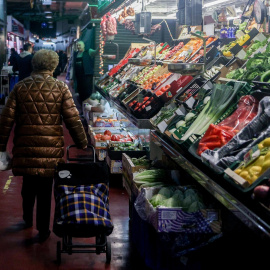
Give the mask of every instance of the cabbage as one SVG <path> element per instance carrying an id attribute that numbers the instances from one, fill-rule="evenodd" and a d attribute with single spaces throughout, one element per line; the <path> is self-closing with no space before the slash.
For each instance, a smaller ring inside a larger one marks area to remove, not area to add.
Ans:
<path id="1" fill-rule="evenodd" d="M 149 201 L 154 207 L 157 207 L 159 205 L 163 205 L 164 201 L 167 199 L 164 195 L 160 194 L 157 194 L 153 196 Z"/>
<path id="2" fill-rule="evenodd" d="M 177 189 L 177 190 L 174 191 L 173 196 L 179 197 L 182 201 L 184 199 L 184 195 L 182 191 Z"/>
<path id="3" fill-rule="evenodd" d="M 162 187 L 164 188 L 161 188 L 159 192 L 158 193 L 158 194 L 163 195 L 166 199 L 170 198 L 173 194 L 173 193 L 172 189 L 167 187 Z"/>
<path id="4" fill-rule="evenodd" d="M 205 207 L 201 202 L 197 201 L 196 201 L 192 203 L 189 207 L 187 211 L 188 212 L 195 212 L 203 208 L 205 208 Z"/>
<path id="5" fill-rule="evenodd" d="M 179 201 L 179 205 L 182 206 L 183 204 L 184 197 L 183 193 L 179 190 L 176 190 L 173 194 L 172 198 L 173 198 L 178 201 Z"/>
<path id="6" fill-rule="evenodd" d="M 192 196 L 187 196 L 183 201 L 183 207 L 187 209 L 190 207 L 190 206 L 194 201 Z"/>
<path id="7" fill-rule="evenodd" d="M 191 189 L 187 189 L 184 194 L 186 196 L 184 197 L 193 196 L 197 196 L 197 192 L 196 194 L 195 190 Z"/>
<path id="8" fill-rule="evenodd" d="M 163 206 L 168 207 L 181 207 L 181 202 L 177 199 L 173 197 L 172 197 L 168 199 L 167 199 L 163 202 Z"/>

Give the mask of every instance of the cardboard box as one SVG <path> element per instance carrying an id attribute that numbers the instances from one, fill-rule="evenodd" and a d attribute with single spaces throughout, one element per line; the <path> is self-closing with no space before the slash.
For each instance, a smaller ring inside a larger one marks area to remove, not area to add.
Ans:
<path id="1" fill-rule="evenodd" d="M 113 174 L 122 174 L 122 160 L 111 160 L 109 156 L 107 154 L 106 159 L 106 161 L 110 169 L 110 172 Z"/>
<path id="2" fill-rule="evenodd" d="M 133 174 L 137 172 L 142 171 L 146 169 L 149 169 L 149 165 L 145 166 L 139 166 L 134 165 L 131 159 L 126 153 L 122 153 L 122 158 L 123 172 L 127 179 L 129 179 L 131 182 L 133 179 Z"/>
<path id="3" fill-rule="evenodd" d="M 158 232 L 174 232 L 192 234 L 217 234 L 221 232 L 221 223 L 220 211 L 216 209 L 202 209 L 198 211 L 190 213 L 184 211 L 180 208 L 174 208 L 162 207 L 162 206 L 154 208 L 149 201 L 153 196 L 159 192 L 160 188 L 142 188 L 142 189 L 136 201 L 136 206 L 137 204 L 139 208 L 144 202 L 145 211 L 147 218 L 154 227 Z M 142 198 L 145 197 L 145 200 Z"/>
<path id="4" fill-rule="evenodd" d="M 121 133 L 121 129 L 118 127 L 92 127 L 90 124 L 88 127 L 88 132 L 90 136 L 91 140 L 91 144 L 97 149 L 107 149 L 109 144 L 109 141 L 99 140 L 98 141 L 95 137 L 96 134 L 104 134 L 105 130 L 110 130 L 112 134 L 119 134 Z"/>

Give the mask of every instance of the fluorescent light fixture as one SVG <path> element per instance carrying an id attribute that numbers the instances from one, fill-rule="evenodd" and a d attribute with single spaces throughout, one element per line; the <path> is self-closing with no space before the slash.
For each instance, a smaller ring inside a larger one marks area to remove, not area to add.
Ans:
<path id="1" fill-rule="evenodd" d="M 203 5 L 204 8 L 212 6 L 226 2 L 232 1 L 230 0 L 218 0 L 216 1 L 210 2 Z"/>
<path id="2" fill-rule="evenodd" d="M 44 11 L 45 14 L 51 14 L 53 12 L 51 11 Z"/>
<path id="3" fill-rule="evenodd" d="M 50 19 L 52 19 L 52 15 L 49 15 L 49 14 L 45 16 L 45 18 Z"/>

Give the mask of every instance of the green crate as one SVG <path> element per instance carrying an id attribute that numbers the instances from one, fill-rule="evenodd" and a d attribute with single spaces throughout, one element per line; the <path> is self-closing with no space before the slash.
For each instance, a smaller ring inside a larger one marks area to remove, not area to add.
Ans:
<path id="1" fill-rule="evenodd" d="M 242 192 L 246 193 L 249 192 L 253 191 L 254 188 L 259 185 L 264 181 L 268 180 L 270 176 L 270 167 L 269 169 L 265 171 L 262 175 L 249 186 L 246 188 L 241 187 L 241 186 L 234 181 L 229 175 L 224 172 L 223 178 L 231 184 L 236 188 Z M 229 168 L 234 171 L 240 164 L 240 162 L 236 162 L 229 167 Z"/>
<path id="2" fill-rule="evenodd" d="M 236 99 L 237 101 L 229 107 L 225 113 L 214 123 L 212 123 L 216 125 L 222 121 L 235 111 L 237 107 L 239 100 L 241 96 L 246 95 L 251 93 L 252 88 L 248 83 L 242 82 L 228 82 L 227 85 L 229 85 L 234 86 L 232 85 L 236 83 L 238 84 L 242 84 L 241 89 L 238 94 Z M 190 147 L 203 137 L 205 133 L 201 134 L 203 135 L 193 134 L 186 140 L 179 143 L 179 141 L 176 141 L 182 146 L 186 149 L 188 150 Z"/>

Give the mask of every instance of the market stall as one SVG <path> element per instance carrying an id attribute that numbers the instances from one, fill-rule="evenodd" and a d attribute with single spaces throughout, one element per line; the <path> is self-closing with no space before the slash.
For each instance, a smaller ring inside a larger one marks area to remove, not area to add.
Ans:
<path id="1" fill-rule="evenodd" d="M 267 25 L 267 17 L 258 18 L 258 12 L 264 10 L 264 3 L 260 2 L 259 8 L 257 1 L 248 1 L 241 11 L 241 19 L 231 27 L 226 17 L 229 11 L 234 12 L 223 4 L 213 32 L 207 35 L 202 31 L 190 31 L 192 27 L 175 38 L 172 43 L 152 41 L 137 47 L 133 44 L 121 60 L 95 83 L 96 89 L 116 114 L 114 132 L 109 133 L 106 128 L 112 121 L 98 121 L 89 125 L 103 125 L 100 135 L 94 133 L 95 127 L 89 128 L 94 142 L 101 143 L 109 165 L 112 166 L 112 152 L 121 151 L 122 159 L 117 153 L 118 166 L 122 166 L 123 183 L 130 196 L 131 215 L 139 224 L 142 219 L 158 232 L 170 232 L 179 227 L 178 223 L 185 223 L 183 216 L 189 213 L 198 213 L 209 212 L 209 207 L 204 199 L 200 200 L 193 194 L 192 199 L 184 194 L 189 188 L 184 179 L 167 177 L 163 174 L 164 164 L 176 164 L 181 171 L 186 173 L 185 179 L 207 194 L 218 206 L 210 208 L 215 227 L 209 231 L 216 237 L 223 233 L 218 213 L 221 209 L 229 211 L 252 232 L 269 241 L 270 232 L 269 199 L 269 178 L 270 164 L 268 160 L 269 152 L 269 60 L 270 42 Z M 123 140 L 131 140 L 133 144 L 140 136 L 140 130 L 148 130 L 148 143 L 147 148 L 139 143 L 139 149 L 128 149 L 131 145 L 114 146 L 115 135 L 129 133 Z M 162 211 L 173 212 L 180 220 L 175 219 L 173 224 L 164 218 Z M 157 166 L 152 172 L 147 161 L 162 160 L 163 166 Z M 134 125 L 132 130 L 125 125 L 125 130 L 119 130 L 122 126 L 119 116 Z M 200 243 L 208 243 L 212 237 L 208 236 Z M 137 240 L 140 247 L 149 243 Z M 189 250 L 188 245 L 183 247 L 181 252 Z M 208 10 L 207 2 L 202 10 Z M 194 242 L 190 241 L 191 246 L 196 246 Z M 168 186 L 174 186 L 168 192 Z M 137 151 L 138 156 L 131 156 Z M 166 163 L 166 157 L 171 161 Z M 146 253 L 146 247 L 141 254 Z"/>

